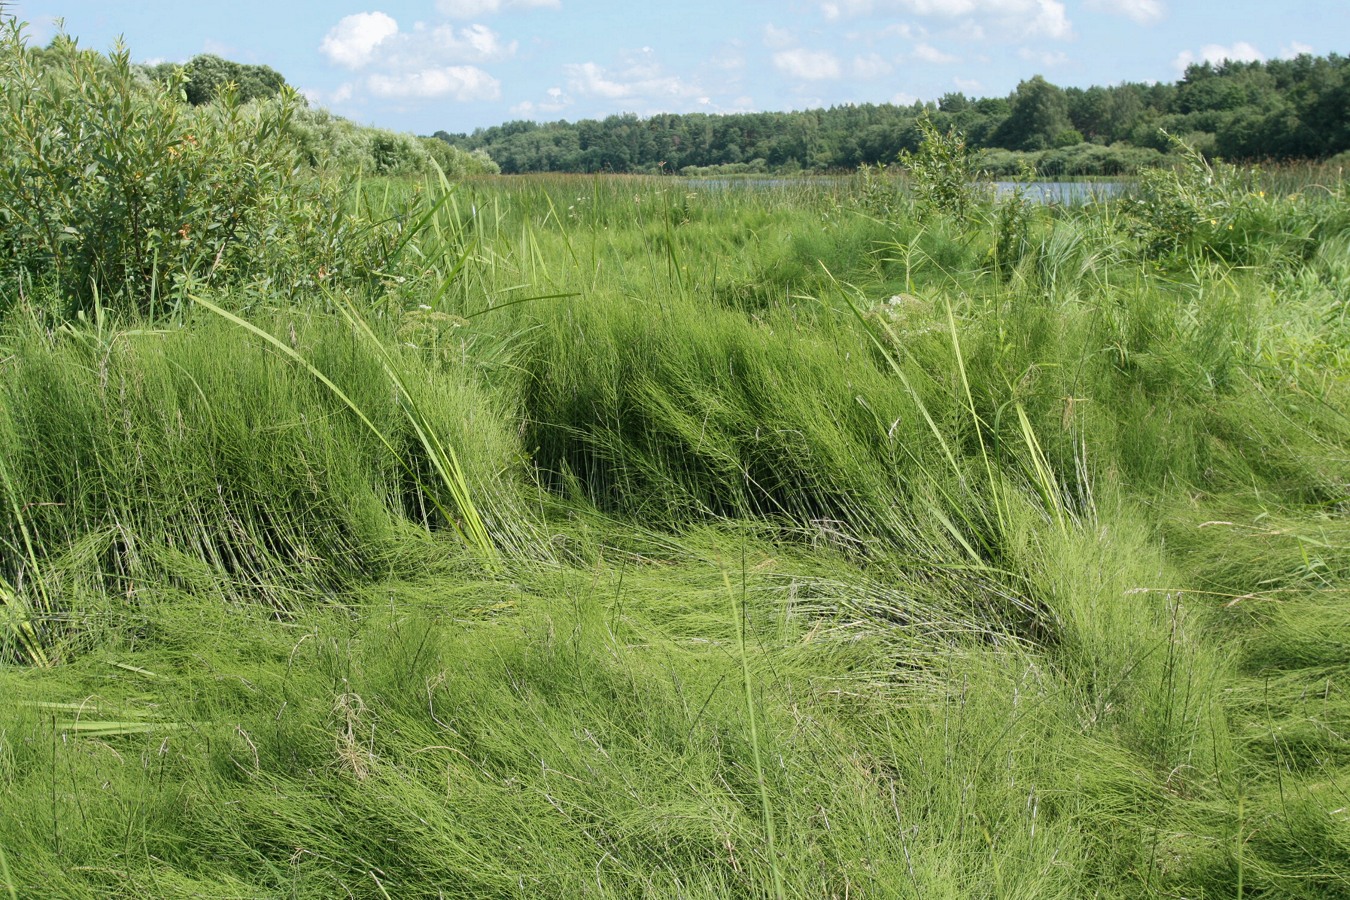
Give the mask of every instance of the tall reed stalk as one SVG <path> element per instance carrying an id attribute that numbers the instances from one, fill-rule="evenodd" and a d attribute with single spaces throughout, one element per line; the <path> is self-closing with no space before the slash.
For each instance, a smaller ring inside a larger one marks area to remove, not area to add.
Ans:
<path id="1" fill-rule="evenodd" d="M 347 321 L 377 355 L 386 375 L 397 392 L 399 403 L 442 484 L 452 496 L 453 509 L 444 509 L 433 490 L 424 492 L 465 543 L 476 551 L 494 568 L 500 563 L 498 552 L 475 504 L 462 467 L 453 447 L 442 440 L 408 390 L 392 354 L 345 297 L 332 297 L 333 303 Z M 296 350 L 265 330 L 201 297 L 193 297 L 194 302 L 218 316 L 253 334 L 311 375 L 356 416 L 363 426 L 375 436 L 399 465 L 416 481 L 420 476 L 387 435 L 376 426 L 361 407 L 326 374 Z"/>

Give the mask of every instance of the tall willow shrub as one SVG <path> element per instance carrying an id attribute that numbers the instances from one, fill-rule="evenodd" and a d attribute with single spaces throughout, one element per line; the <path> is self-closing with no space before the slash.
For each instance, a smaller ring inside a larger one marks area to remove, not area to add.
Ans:
<path id="1" fill-rule="evenodd" d="M 218 102 L 194 109 L 185 102 L 183 72 L 165 84 L 142 77 L 131 64 L 129 51 L 119 45 L 109 56 L 79 48 L 75 40 L 61 34 L 45 50 L 28 47 L 21 24 L 11 18 L 0 25 L 0 251 L 0 283 L 9 286 L 17 275 L 55 287 L 76 312 L 100 298 L 108 307 L 148 314 L 188 283 L 265 281 L 275 288 L 293 288 L 328 277 L 353 257 L 351 223 L 327 213 L 336 205 L 316 180 L 295 178 L 300 158 L 286 128 L 299 101 L 292 92 L 264 103 L 242 105 L 233 91 L 225 90 Z"/>

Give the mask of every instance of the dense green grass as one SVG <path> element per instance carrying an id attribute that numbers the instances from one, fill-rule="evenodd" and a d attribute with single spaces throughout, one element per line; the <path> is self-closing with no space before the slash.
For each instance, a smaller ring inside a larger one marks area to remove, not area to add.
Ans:
<path id="1" fill-rule="evenodd" d="M 706 190 L 664 179 L 554 177 L 358 186 L 353 215 L 380 224 L 384 269 L 364 287 L 317 285 L 299 306 L 261 284 L 215 292 L 161 320 L 109 317 L 63 325 L 60 298 L 29 293 L 0 302 L 0 600 L 0 888 L 16 896 L 1350 897 L 1350 704 L 1342 672 L 1350 647 L 1350 425 L 1346 373 L 1350 222 L 1343 191 L 1241 195 L 1230 224 L 1154 254 L 1126 207 L 993 209 L 961 225 L 853 181 Z M 481 518 L 488 545 L 474 542 L 463 496 Z"/>

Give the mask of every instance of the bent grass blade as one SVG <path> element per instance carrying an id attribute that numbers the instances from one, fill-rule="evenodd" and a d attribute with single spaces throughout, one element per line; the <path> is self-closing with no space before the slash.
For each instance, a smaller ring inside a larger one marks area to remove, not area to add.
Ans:
<path id="1" fill-rule="evenodd" d="M 453 448 L 443 443 L 409 393 L 388 351 L 348 302 L 334 298 L 338 309 L 378 352 L 382 367 L 398 391 L 400 405 L 457 508 L 453 512 L 444 508 L 434 494 L 429 494 L 429 499 L 465 543 L 478 552 L 495 568 L 499 562 L 497 550 L 471 497 L 467 481 Z M 360 422 L 376 437 L 401 467 L 416 479 L 417 474 L 389 438 L 344 391 L 323 372 L 293 348 L 258 326 L 200 297 L 192 296 L 194 302 L 226 320 L 250 332 L 309 373 L 355 414 Z"/>
<path id="2" fill-rule="evenodd" d="M 0 606 L 4 609 L 5 627 L 12 632 L 31 662 L 38 667 L 49 668 L 52 662 L 44 650 L 32 621 L 34 612 L 31 606 L 13 586 L 0 575 Z M 0 456 L 0 484 L 9 498 L 11 509 L 21 533 L 33 581 L 41 598 L 43 609 L 52 609 L 32 538 L 4 458 Z"/>
<path id="3" fill-rule="evenodd" d="M 167 730 L 177 730 L 182 727 L 179 723 L 154 721 L 129 711 L 124 719 L 91 719 L 84 716 L 84 712 L 92 708 L 88 702 L 75 703 L 35 701 L 20 703 L 25 707 L 51 714 L 51 722 L 57 731 L 67 734 L 98 738 L 142 734 Z M 70 718 L 55 718 L 63 713 Z"/>

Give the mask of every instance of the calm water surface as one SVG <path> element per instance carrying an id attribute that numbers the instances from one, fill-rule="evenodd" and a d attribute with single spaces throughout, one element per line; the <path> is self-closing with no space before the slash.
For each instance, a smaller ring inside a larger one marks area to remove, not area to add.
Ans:
<path id="1" fill-rule="evenodd" d="M 994 182 L 998 197 L 1005 197 L 1020 189 L 1028 200 L 1055 204 L 1072 205 L 1098 201 L 1110 198 L 1121 192 L 1128 185 L 1125 181 L 1089 182 L 1055 181 L 1017 182 Z"/>
<path id="2" fill-rule="evenodd" d="M 1024 182 L 998 181 L 993 183 L 998 197 L 1005 197 L 1020 189 L 1028 201 L 1052 204 L 1074 205 L 1103 200 L 1117 195 L 1129 185 L 1129 181 L 1106 181 L 1092 182 L 1070 181 L 1046 181 Z M 853 176 L 763 176 L 729 178 L 709 177 L 680 178 L 681 182 L 690 187 L 710 190 L 833 187 L 848 181 Z"/>

